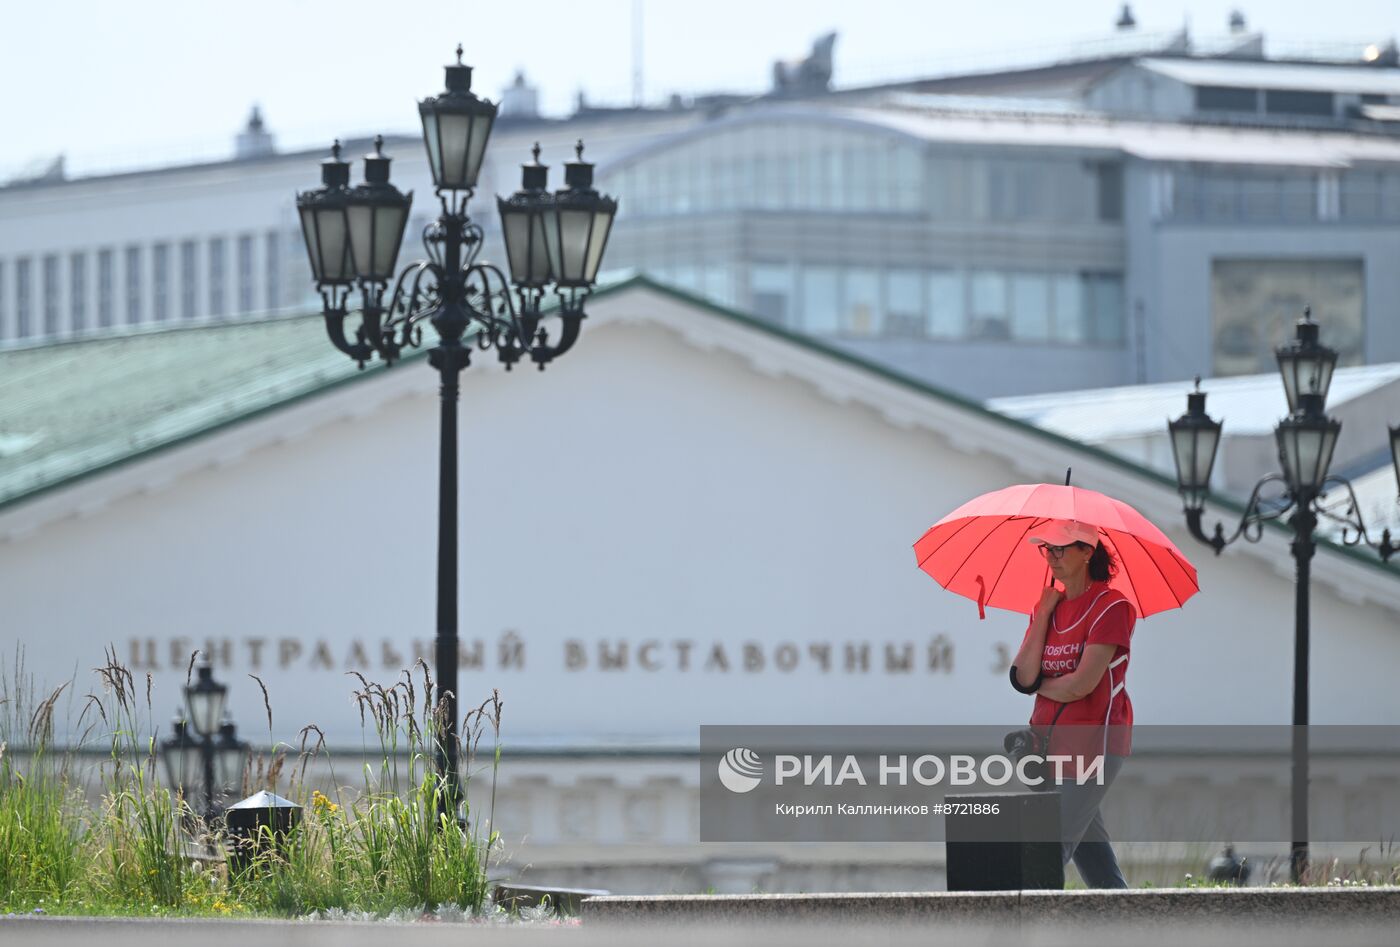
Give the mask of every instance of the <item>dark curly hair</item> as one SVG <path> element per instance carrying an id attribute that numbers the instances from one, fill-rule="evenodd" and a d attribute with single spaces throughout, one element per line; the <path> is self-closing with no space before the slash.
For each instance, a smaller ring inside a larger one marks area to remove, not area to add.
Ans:
<path id="1" fill-rule="evenodd" d="M 1091 579 L 1095 581 L 1108 581 L 1118 572 L 1117 560 L 1100 541 L 1095 544 L 1092 554 L 1088 562 L 1088 572 Z M 1088 547 L 1089 543 L 1077 542 L 1076 545 Z"/>

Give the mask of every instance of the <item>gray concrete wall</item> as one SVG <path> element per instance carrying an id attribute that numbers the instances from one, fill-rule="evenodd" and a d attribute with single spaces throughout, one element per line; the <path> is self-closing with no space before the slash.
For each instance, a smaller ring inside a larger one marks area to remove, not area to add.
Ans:
<path id="1" fill-rule="evenodd" d="M 1148 316 L 1148 381 L 1187 379 L 1197 373 L 1209 376 L 1212 362 L 1211 264 L 1215 259 L 1362 259 L 1364 274 L 1364 303 L 1365 361 L 1372 364 L 1400 360 L 1400 322 L 1395 302 L 1400 296 L 1400 231 L 1393 227 L 1322 221 L 1308 227 L 1269 225 L 1227 225 L 1152 223 L 1139 217 L 1129 232 L 1129 243 L 1133 248 L 1130 282 L 1146 292 L 1156 287 L 1157 311 Z"/>

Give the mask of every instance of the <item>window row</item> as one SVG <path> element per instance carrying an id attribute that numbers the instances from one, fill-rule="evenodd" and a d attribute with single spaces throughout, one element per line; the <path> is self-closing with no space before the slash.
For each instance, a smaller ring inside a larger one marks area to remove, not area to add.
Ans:
<path id="1" fill-rule="evenodd" d="M 934 152 L 923 144 L 874 130 L 857 130 L 788 122 L 710 133 L 624 166 L 604 177 L 605 188 L 621 197 L 626 216 L 649 217 L 740 210 L 930 214 L 952 220 L 1001 220 L 1088 221 L 1121 219 L 1121 162 L 1003 153 L 995 157 L 970 153 Z"/>
<path id="2" fill-rule="evenodd" d="M 281 311 L 304 302 L 311 279 L 303 243 L 297 231 L 270 230 L 263 233 L 193 239 L 0 259 L 0 339 L 15 340 L 52 337 L 115 327 Z"/>
<path id="3" fill-rule="evenodd" d="M 1365 221 L 1400 221 L 1400 169 L 1394 170 L 1350 170 L 1341 174 L 1339 190 L 1340 215 L 1343 219 Z"/>
<path id="4" fill-rule="evenodd" d="M 1178 170 L 1173 177 L 1173 216 L 1184 220 L 1227 223 L 1274 222 L 1309 222 L 1321 219 L 1368 221 L 1400 221 L 1400 170 L 1349 170 L 1334 176 L 1303 172 L 1233 171 L 1197 168 Z"/>
<path id="5" fill-rule="evenodd" d="M 1196 108 L 1200 111 L 1216 111 L 1329 117 L 1334 115 L 1336 108 L 1335 93 L 1309 90 L 1265 89 L 1208 86 L 1199 86 L 1195 88 Z"/>
<path id="6" fill-rule="evenodd" d="M 793 144 L 783 150 L 728 153 L 692 145 L 622 168 L 606 178 L 605 189 L 618 195 L 631 216 L 660 216 L 742 209 L 831 211 L 916 212 L 922 209 L 922 170 L 919 149 L 884 136 L 864 139 L 843 135 L 805 152 Z"/>
<path id="7" fill-rule="evenodd" d="M 1227 223 L 1248 222 L 1302 222 L 1315 220 L 1319 217 L 1318 177 L 1310 173 L 1277 173 L 1196 169 L 1176 173 L 1174 184 L 1174 216 L 1184 220 Z"/>
<path id="8" fill-rule="evenodd" d="M 920 270 L 753 263 L 747 267 L 747 300 L 738 292 L 739 270 L 718 266 L 651 267 L 648 272 L 659 280 L 728 305 L 738 305 L 771 322 L 812 335 L 860 337 L 896 336 L 964 340 L 994 340 L 1121 345 L 1124 338 L 1124 308 L 1122 278 L 1116 273 L 1011 271 L 977 268 Z"/>

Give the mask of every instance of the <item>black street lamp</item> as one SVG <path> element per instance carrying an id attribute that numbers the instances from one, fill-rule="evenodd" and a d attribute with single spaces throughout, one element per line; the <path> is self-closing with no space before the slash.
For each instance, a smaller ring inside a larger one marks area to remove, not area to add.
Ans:
<path id="1" fill-rule="evenodd" d="M 1293 533 L 1291 551 L 1296 564 L 1296 580 L 1292 763 L 1292 842 L 1289 873 L 1295 882 L 1301 879 L 1308 857 L 1308 767 L 1310 563 L 1315 551 L 1315 532 L 1321 517 L 1342 524 L 1342 542 L 1349 546 L 1363 544 L 1375 548 L 1383 562 L 1399 549 L 1385 529 L 1379 543 L 1371 543 L 1351 482 L 1328 473 L 1342 423 L 1325 415 L 1325 402 L 1338 354 L 1319 342 L 1317 326 L 1307 309 L 1296 325 L 1296 339 L 1276 351 L 1290 412 L 1275 428 L 1282 473 L 1269 473 L 1255 485 L 1235 531 L 1227 538 L 1219 522 L 1210 536 L 1202 529 L 1202 516 L 1223 424 L 1205 413 L 1205 393 L 1198 389 L 1188 394 L 1188 411 L 1168 426 L 1187 525 L 1192 535 L 1219 553 L 1238 538 L 1259 542 L 1266 522 L 1285 518 Z M 1320 503 L 1331 486 L 1345 490 L 1351 499 L 1342 515 Z M 1396 478 L 1400 486 L 1400 428 L 1389 429 Z M 1270 483 L 1282 483 L 1282 491 L 1266 499 L 1263 492 Z"/>
<path id="2" fill-rule="evenodd" d="M 168 783 L 189 798 L 196 784 L 202 784 L 204 791 L 204 816 L 211 821 L 218 811 L 214 801 L 216 796 L 238 788 L 251 748 L 247 742 L 239 740 L 233 723 L 223 719 L 228 688 L 213 679 L 211 666 L 199 665 L 196 683 L 185 686 L 185 717 L 174 720 L 171 734 L 161 745 Z"/>
<path id="3" fill-rule="evenodd" d="M 401 194 L 389 181 L 389 158 L 382 153 L 382 138 L 376 138 L 376 151 L 365 158 L 365 183 L 352 188 L 338 141 L 322 167 L 322 187 L 297 195 L 297 206 L 330 341 L 363 367 L 375 355 L 391 364 L 405 347 L 422 345 L 422 322 L 431 323 L 439 338 L 427 355 L 441 378 L 436 667 L 444 720 L 434 755 L 444 782 L 445 808 L 455 812 L 460 796 L 457 737 L 458 601 L 458 516 L 457 425 L 458 375 L 468 366 L 472 349 L 493 350 L 508 371 L 526 356 L 541 369 L 575 345 L 618 204 L 593 188 L 593 165 L 582 160 L 583 142 L 576 147 L 577 160 L 565 164 L 566 187 L 551 195 L 547 189 L 547 167 L 539 163 L 537 144 L 532 162 L 523 166 L 522 190 L 498 201 L 511 278 L 493 264 L 478 261 L 484 231 L 465 211 L 477 182 L 498 106 L 471 93 L 471 67 L 462 64 L 459 45 L 457 63 L 446 66 L 446 92 L 418 103 L 429 164 L 442 213 L 422 233 L 428 259 L 410 264 L 394 279 L 393 275 L 412 196 Z M 556 341 L 543 326 L 542 298 L 552 282 L 559 300 Z M 359 324 L 351 337 L 346 330 L 349 296 L 357 285 L 360 291 Z"/>

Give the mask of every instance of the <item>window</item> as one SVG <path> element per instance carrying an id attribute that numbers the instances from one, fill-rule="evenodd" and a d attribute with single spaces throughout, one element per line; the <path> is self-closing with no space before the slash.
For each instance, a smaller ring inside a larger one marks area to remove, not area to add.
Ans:
<path id="1" fill-rule="evenodd" d="M 1229 222 L 1304 222 L 1317 219 L 1319 184 L 1316 174 L 1303 172 L 1267 171 L 1261 168 L 1244 171 L 1200 167 L 1178 172 L 1175 177 L 1177 192 L 1173 213 L 1178 219 Z M 1346 185 L 1350 172 L 1342 177 L 1341 195 L 1342 213 L 1346 213 L 1348 198 Z"/>
<path id="2" fill-rule="evenodd" d="M 212 318 L 225 315 L 225 240 L 216 236 L 208 241 L 208 284 L 209 296 L 208 313 Z"/>
<path id="3" fill-rule="evenodd" d="M 282 253 L 280 243 L 281 234 L 276 231 L 270 231 L 265 234 L 265 263 L 266 271 L 265 294 L 265 307 L 268 312 L 278 311 L 282 306 L 281 271 Z M 422 232 L 420 227 L 417 232 Z"/>
<path id="4" fill-rule="evenodd" d="M 137 324 L 141 321 L 142 311 L 142 255 L 140 246 L 129 246 L 124 250 L 126 300 L 125 315 L 127 324 Z"/>
<path id="5" fill-rule="evenodd" d="M 111 327 L 115 321 L 115 293 L 114 252 L 110 249 L 98 250 L 98 283 L 97 318 L 99 327 Z"/>
<path id="6" fill-rule="evenodd" d="M 1117 162 L 1100 162 L 1096 168 L 1097 217 L 1102 221 L 1113 221 L 1122 219 L 1123 206 L 1123 165 Z"/>
<path id="7" fill-rule="evenodd" d="M 31 261 L 27 258 L 19 258 L 15 264 L 16 310 L 16 338 L 22 339 L 30 337 L 32 330 L 31 322 L 32 318 L 31 306 L 32 302 L 31 269 Z"/>
<path id="8" fill-rule="evenodd" d="M 986 162 L 984 168 L 986 184 L 986 209 L 987 217 L 992 220 L 1013 220 L 1014 213 L 1012 205 L 1013 197 L 1012 192 L 1013 188 L 1012 175 L 1009 162 L 992 160 Z"/>
<path id="9" fill-rule="evenodd" d="M 959 271 L 935 271 L 929 275 L 928 283 L 929 297 L 926 326 L 928 335 L 943 338 L 963 338 L 966 334 L 966 304 L 963 274 Z"/>
<path id="10" fill-rule="evenodd" d="M 851 269 L 845 273 L 843 301 L 844 315 L 842 330 L 850 335 L 865 336 L 882 334 L 883 329 L 883 312 L 880 301 L 880 281 L 878 271 L 871 269 Z"/>
<path id="11" fill-rule="evenodd" d="M 69 284 L 70 328 L 75 332 L 81 332 L 87 328 L 87 291 L 86 254 L 82 252 L 73 252 L 69 258 Z"/>
<path id="12" fill-rule="evenodd" d="M 847 208 L 846 193 L 846 170 L 843 166 L 842 154 L 838 145 L 828 139 L 825 143 L 825 193 L 824 206 L 834 210 L 843 210 Z"/>
<path id="13" fill-rule="evenodd" d="M 1051 321 L 1049 305 L 1049 280 L 1042 274 L 1014 274 L 1011 278 L 1011 318 L 1010 333 L 1013 338 L 1031 341 L 1047 341 L 1051 335 Z"/>
<path id="14" fill-rule="evenodd" d="M 1358 220 L 1400 220 L 1400 171 L 1369 171 L 1351 170 L 1342 174 L 1340 181 L 1340 213 L 1342 218 Z"/>
<path id="15" fill-rule="evenodd" d="M 914 336 L 922 335 L 924 322 L 923 281 L 919 272 L 912 270 L 890 270 L 885 273 L 886 332 L 891 335 Z"/>
<path id="16" fill-rule="evenodd" d="M 1240 198 L 1238 178 L 1234 175 L 1224 174 L 1211 174 L 1203 178 L 1200 183 L 1199 215 L 1202 220 L 1229 221 L 1238 219 Z"/>
<path id="17" fill-rule="evenodd" d="M 249 313 L 254 311 L 253 254 L 253 237 L 249 235 L 239 235 L 237 245 L 238 285 L 238 312 Z"/>
<path id="18" fill-rule="evenodd" d="M 180 319 L 185 320 L 195 319 L 197 312 L 197 243 L 192 240 L 184 240 L 180 246 Z"/>
<path id="19" fill-rule="evenodd" d="M 152 247 L 153 291 L 153 319 L 157 322 L 167 322 L 170 316 L 169 293 L 169 244 L 159 242 Z"/>
<path id="20" fill-rule="evenodd" d="M 1293 90 L 1265 90 L 1265 109 L 1267 113 L 1280 114 L 1321 116 L 1332 116 L 1334 112 L 1334 93 L 1324 92 Z"/>
<path id="21" fill-rule="evenodd" d="M 1089 305 L 1087 315 L 1093 341 L 1108 344 L 1122 344 L 1124 337 L 1124 321 L 1123 290 L 1121 276 L 1105 274 L 1089 274 L 1086 279 Z"/>
<path id="22" fill-rule="evenodd" d="M 43 298 L 43 333 L 51 337 L 59 332 L 60 294 L 60 257 L 55 254 L 45 255 L 42 262 Z"/>
<path id="23" fill-rule="evenodd" d="M 701 268 L 702 284 L 702 291 L 705 296 L 723 305 L 730 306 L 735 304 L 734 275 L 732 268 L 723 265 L 707 264 Z"/>
<path id="24" fill-rule="evenodd" d="M 1317 179 L 1312 174 L 1292 174 L 1277 177 L 1274 184 L 1279 193 L 1279 211 L 1281 219 L 1289 221 L 1308 221 L 1316 218 L 1318 209 Z"/>
<path id="25" fill-rule="evenodd" d="M 846 177 L 844 184 L 848 190 L 847 207 L 854 210 L 867 210 L 873 206 L 871 192 L 876 183 L 871 151 L 869 145 L 863 142 L 853 144 L 846 149 Z"/>
<path id="26" fill-rule="evenodd" d="M 1199 111 L 1257 112 L 1258 90 L 1211 86 L 1201 86 L 1195 88 L 1196 108 Z"/>
<path id="27" fill-rule="evenodd" d="M 802 274 L 802 328 L 811 334 L 835 334 L 839 329 L 840 300 L 839 295 L 839 272 L 833 267 L 806 267 Z"/>
<path id="28" fill-rule="evenodd" d="M 1051 287 L 1054 328 L 1054 337 L 1059 341 L 1072 343 L 1081 342 L 1086 338 L 1085 313 L 1085 296 L 1083 282 L 1077 274 L 1059 274 L 1052 277 Z"/>
<path id="29" fill-rule="evenodd" d="M 901 146 L 895 150 L 895 207 L 900 210 L 916 211 L 922 208 L 922 153 L 913 147 Z"/>
<path id="30" fill-rule="evenodd" d="M 693 264 L 683 264 L 672 268 L 671 285 L 686 292 L 693 293 L 699 293 L 701 280 L 699 267 Z"/>
<path id="31" fill-rule="evenodd" d="M 793 269 L 790 265 L 756 263 L 749 267 L 750 295 L 752 312 L 759 317 L 779 325 L 791 325 L 794 316 L 793 305 L 795 293 Z"/>
<path id="32" fill-rule="evenodd" d="M 989 271 L 973 271 L 971 280 L 972 300 L 972 315 L 970 334 L 973 338 L 988 339 L 1009 339 L 1008 300 L 1007 278 L 1004 273 Z"/>
<path id="33" fill-rule="evenodd" d="M 696 211 L 703 212 L 712 210 L 713 205 L 713 191 L 710 179 L 712 165 L 708 159 L 699 155 L 693 155 L 690 165 L 691 183 L 694 207 Z"/>
<path id="34" fill-rule="evenodd" d="M 1053 165 L 1027 161 L 1015 161 L 1011 167 L 1013 194 L 1013 219 L 1046 219 L 1047 198 L 1052 189 L 1049 185 L 1049 172 Z"/>
<path id="35" fill-rule="evenodd" d="M 775 186 L 776 170 L 773 166 L 774 162 L 767 156 L 760 154 L 753 157 L 752 172 L 757 190 L 757 206 L 768 209 L 777 209 L 780 205 L 780 190 Z"/>

